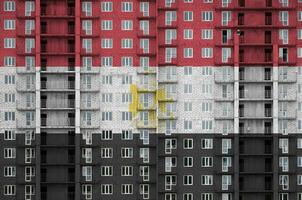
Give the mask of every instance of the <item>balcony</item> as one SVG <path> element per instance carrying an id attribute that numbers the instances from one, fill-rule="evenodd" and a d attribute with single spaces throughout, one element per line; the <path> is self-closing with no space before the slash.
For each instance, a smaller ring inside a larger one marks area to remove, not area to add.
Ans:
<path id="1" fill-rule="evenodd" d="M 51 119 L 41 117 L 41 127 L 44 128 L 65 128 L 74 127 L 75 125 L 75 119 L 74 117 L 72 118 L 69 117 L 69 118 L 58 120 L 60 119 L 53 120 L 49 120 Z"/>
<path id="2" fill-rule="evenodd" d="M 168 1 L 162 1 L 158 2 L 158 7 L 157 7 L 159 11 L 172 11 L 176 10 L 174 11 L 178 10 L 178 8 L 177 1 L 173 3 L 169 3 Z"/>
<path id="3" fill-rule="evenodd" d="M 137 87 L 137 91 L 142 93 L 147 92 L 156 92 L 157 88 L 156 82 L 154 82 L 156 81 L 152 82 L 148 84 L 138 84 Z"/>
<path id="4" fill-rule="evenodd" d="M 157 108 L 157 107 L 156 103 L 138 103 L 138 105 L 137 109 L 140 110 L 148 110 L 153 111 L 151 110 L 155 111 Z"/>
<path id="5" fill-rule="evenodd" d="M 161 74 L 160 73 L 158 82 L 161 83 L 176 83 L 178 82 L 178 78 L 177 74 L 170 74 L 172 75 L 168 74 Z"/>
<path id="6" fill-rule="evenodd" d="M 63 110 L 74 109 L 75 107 L 75 101 L 74 99 L 62 100 L 53 101 L 45 99 L 41 99 L 41 109 L 46 110 Z"/>
<path id="7" fill-rule="evenodd" d="M 219 73 L 215 73 L 214 76 L 215 82 L 218 83 L 230 83 L 234 82 L 234 79 L 232 75 L 223 75 Z"/>
<path id="8" fill-rule="evenodd" d="M 157 72 L 157 68 L 155 67 L 145 67 L 141 66 L 143 67 L 138 67 L 137 72 L 139 74 L 156 74 Z"/>
<path id="9" fill-rule="evenodd" d="M 52 81 L 50 82 L 45 81 L 41 81 L 41 90 L 52 91 L 59 91 L 74 90 L 75 88 L 75 81 L 61 82 L 57 81 L 59 82 Z"/>
<path id="10" fill-rule="evenodd" d="M 161 102 L 172 102 L 177 101 L 177 93 L 170 93 L 163 91 L 165 90 L 159 89 L 158 94 L 158 101 Z"/>
<path id="11" fill-rule="evenodd" d="M 136 124 L 137 126 L 137 128 L 155 129 L 157 128 L 156 121 L 157 120 L 147 120 L 149 121 L 138 120 Z"/>
<path id="12" fill-rule="evenodd" d="M 165 112 L 159 112 L 158 117 L 158 119 L 163 120 L 173 120 L 177 119 L 177 112 L 175 111 L 167 111 Z"/>

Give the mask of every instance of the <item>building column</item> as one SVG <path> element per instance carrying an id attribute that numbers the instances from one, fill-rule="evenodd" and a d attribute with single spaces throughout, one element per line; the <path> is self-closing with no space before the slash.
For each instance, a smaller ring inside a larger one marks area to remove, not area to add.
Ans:
<path id="1" fill-rule="evenodd" d="M 81 18 L 80 20 L 81 12 L 81 1 L 75 1 L 75 200 L 80 200 L 81 194 L 81 186 L 80 182 L 81 174 L 81 168 L 80 164 L 81 154 L 80 149 L 81 133 L 80 124 L 81 126 L 80 111 L 80 102 L 81 104 L 80 89 L 81 81 L 80 76 L 81 58 L 80 54 L 81 48 L 81 40 L 80 36 L 81 32 Z"/>

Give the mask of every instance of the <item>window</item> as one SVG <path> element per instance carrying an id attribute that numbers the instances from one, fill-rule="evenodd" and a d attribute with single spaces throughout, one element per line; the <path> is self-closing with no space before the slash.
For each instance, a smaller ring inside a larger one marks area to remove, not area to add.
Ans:
<path id="1" fill-rule="evenodd" d="M 126 49 L 132 49 L 133 47 L 133 40 L 131 39 L 122 39 L 121 42 L 121 48 Z"/>
<path id="2" fill-rule="evenodd" d="M 111 20 L 102 20 L 101 23 L 101 30 L 112 30 L 113 28 L 113 21 Z"/>
<path id="3" fill-rule="evenodd" d="M 15 30 L 15 25 L 16 27 L 15 23 L 15 20 L 4 20 L 4 30 Z"/>
<path id="4" fill-rule="evenodd" d="M 4 112 L 4 120 L 7 121 L 15 121 L 15 112 Z"/>
<path id="5" fill-rule="evenodd" d="M 211 124 L 213 124 L 212 120 L 202 120 L 201 123 L 203 132 L 204 131 L 211 131 L 213 127 L 213 125 Z"/>
<path id="6" fill-rule="evenodd" d="M 202 21 L 213 21 L 213 12 L 211 11 L 203 11 L 202 14 Z"/>
<path id="7" fill-rule="evenodd" d="M 189 94 L 190 93 L 191 95 L 192 91 L 192 84 L 184 84 L 184 92 L 185 94 Z"/>
<path id="8" fill-rule="evenodd" d="M 143 199 L 149 199 L 149 184 L 140 184 L 140 188 L 139 191 L 141 196 L 142 194 Z"/>
<path id="9" fill-rule="evenodd" d="M 183 200 L 193 200 L 193 193 L 184 193 L 183 196 Z"/>
<path id="10" fill-rule="evenodd" d="M 298 47 L 300 48 L 297 48 L 297 56 L 298 58 L 302 58 L 302 48 Z"/>
<path id="11" fill-rule="evenodd" d="M 222 139 L 222 153 L 224 154 L 228 154 L 229 151 L 232 147 L 232 140 L 230 139 Z"/>
<path id="12" fill-rule="evenodd" d="M 297 149 L 302 149 L 302 138 L 297 138 Z"/>
<path id="13" fill-rule="evenodd" d="M 213 30 L 211 29 L 202 29 L 201 38 L 205 40 L 208 40 L 213 39 Z"/>
<path id="14" fill-rule="evenodd" d="M 113 194 L 113 185 L 111 184 L 101 184 L 101 194 L 105 195 L 109 195 Z"/>
<path id="15" fill-rule="evenodd" d="M 211 112 L 212 110 L 212 103 L 210 102 L 202 102 L 201 107 L 201 111 L 204 112 Z"/>
<path id="16" fill-rule="evenodd" d="M 144 13 L 143 14 L 143 16 L 149 16 L 149 2 L 140 2 L 140 12 Z"/>
<path id="17" fill-rule="evenodd" d="M 82 28 L 85 32 L 86 35 L 92 35 L 92 20 L 83 20 L 82 23 Z"/>
<path id="18" fill-rule="evenodd" d="M 15 38 L 4 38 L 4 48 L 15 48 L 16 43 L 15 42 Z"/>
<path id="19" fill-rule="evenodd" d="M 133 166 L 121 166 L 121 176 L 133 176 Z"/>
<path id="20" fill-rule="evenodd" d="M 193 48 L 184 48 L 184 58 L 193 58 Z"/>
<path id="21" fill-rule="evenodd" d="M 104 67 L 111 67 L 113 64 L 113 58 L 111 57 L 101 57 L 101 66 Z"/>
<path id="22" fill-rule="evenodd" d="M 184 157 L 183 160 L 183 166 L 186 167 L 193 167 L 193 157 Z"/>
<path id="23" fill-rule="evenodd" d="M 34 31 L 35 28 L 35 20 L 25 20 L 25 34 L 27 35 L 31 35 L 33 29 Z"/>
<path id="24" fill-rule="evenodd" d="M 183 68 L 184 70 L 184 75 L 192 75 L 192 67 L 188 66 Z"/>
<path id="25" fill-rule="evenodd" d="M 231 18 L 232 12 L 230 11 L 222 11 L 222 15 L 221 13 L 222 17 L 222 26 L 227 26 L 231 20 Z"/>
<path id="26" fill-rule="evenodd" d="M 82 12 L 86 13 L 85 14 L 85 16 L 92 16 L 92 2 L 82 2 Z"/>
<path id="27" fill-rule="evenodd" d="M 286 29 L 280 29 L 279 32 L 279 40 L 280 38 L 282 40 L 282 44 L 288 44 L 289 34 L 288 30 Z"/>
<path id="28" fill-rule="evenodd" d="M 121 148 L 121 158 L 133 158 L 133 148 Z"/>
<path id="29" fill-rule="evenodd" d="M 82 174 L 85 178 L 85 181 L 92 181 L 92 166 L 83 166 L 82 169 Z"/>
<path id="30" fill-rule="evenodd" d="M 222 157 L 222 172 L 228 172 L 229 167 L 233 166 L 232 165 L 232 157 Z"/>
<path id="31" fill-rule="evenodd" d="M 102 95 L 102 103 L 112 103 L 113 95 L 112 93 L 102 93 L 101 97 Z"/>
<path id="32" fill-rule="evenodd" d="M 297 39 L 300 40 L 302 39 L 302 29 L 297 29 Z"/>
<path id="33" fill-rule="evenodd" d="M 112 158 L 113 156 L 113 149 L 111 148 L 101 148 L 101 158 Z"/>
<path id="34" fill-rule="evenodd" d="M 279 185 L 282 186 L 282 190 L 288 190 L 289 184 L 289 176 L 287 175 L 279 175 Z"/>
<path id="35" fill-rule="evenodd" d="M 112 12 L 113 10 L 113 3 L 111 2 L 101 2 L 101 11 L 104 12 Z"/>
<path id="36" fill-rule="evenodd" d="M 227 63 L 229 58 L 231 57 L 231 48 L 222 48 L 222 61 L 223 63 Z"/>
<path id="37" fill-rule="evenodd" d="M 166 175 L 165 178 L 165 190 L 172 190 L 172 187 L 176 185 L 176 182 L 177 180 L 175 175 Z"/>
<path id="38" fill-rule="evenodd" d="M 4 83 L 7 84 L 15 84 L 15 75 L 5 75 L 4 79 L 5 77 Z"/>
<path id="39" fill-rule="evenodd" d="M 184 102 L 184 111 L 188 112 L 192 111 L 192 102 Z"/>
<path id="40" fill-rule="evenodd" d="M 113 176 L 113 166 L 101 166 L 101 176 Z"/>
<path id="41" fill-rule="evenodd" d="M 123 75 L 122 78 L 122 84 L 125 85 L 132 84 L 132 76 L 130 75 Z"/>
<path id="42" fill-rule="evenodd" d="M 113 48 L 113 39 L 109 38 L 105 38 L 101 39 L 101 47 L 105 49 L 109 49 Z"/>
<path id="43" fill-rule="evenodd" d="M 113 139 L 113 135 L 112 130 L 102 130 L 102 135 L 101 139 L 104 140 L 112 140 Z"/>
<path id="44" fill-rule="evenodd" d="M 213 157 L 201 157 L 201 167 L 212 167 L 213 165 Z"/>
<path id="45" fill-rule="evenodd" d="M 5 166 L 4 169 L 4 177 L 15 177 L 16 175 L 16 167 L 12 166 Z"/>
<path id="46" fill-rule="evenodd" d="M 35 167 L 31 166 L 26 166 L 25 169 L 25 181 L 28 182 L 32 181 L 32 180 L 35 175 Z"/>
<path id="47" fill-rule="evenodd" d="M 183 185 L 193 185 L 193 175 L 184 175 L 183 178 Z"/>
<path id="48" fill-rule="evenodd" d="M 213 139 L 202 139 L 201 142 L 201 148 L 204 149 L 212 149 L 213 147 Z"/>
<path id="49" fill-rule="evenodd" d="M 283 155 L 284 154 L 288 153 L 289 148 L 288 144 L 289 146 L 288 141 L 288 139 L 286 138 L 282 138 L 284 139 L 279 139 L 279 147 L 282 151 Z"/>
<path id="50" fill-rule="evenodd" d="M 131 20 L 122 20 L 121 23 L 121 29 L 124 30 L 133 30 L 133 21 Z"/>
<path id="51" fill-rule="evenodd" d="M 35 2 L 33 1 L 25 1 L 25 16 L 30 16 L 33 11 L 35 11 Z"/>
<path id="52" fill-rule="evenodd" d="M 176 11 L 166 11 L 165 14 L 165 25 L 170 26 L 171 26 L 173 21 L 176 21 L 177 17 L 177 15 Z"/>
<path id="53" fill-rule="evenodd" d="M 148 24 L 150 24 L 148 20 L 140 20 L 139 24 L 140 22 L 139 27 L 140 27 L 139 30 L 143 32 L 143 35 L 149 35 L 149 29 L 150 25 Z M 140 2 L 143 3 L 145 2 Z M 147 3 L 146 1 L 145 3 Z"/>
<path id="54" fill-rule="evenodd" d="M 106 111 L 108 112 L 102 112 L 102 121 L 112 121 L 112 112 Z"/>
<path id="55" fill-rule="evenodd" d="M 211 193 L 202 193 L 201 196 L 201 200 L 213 200 L 213 194 Z M 224 198 L 223 200 L 225 200 Z"/>
<path id="56" fill-rule="evenodd" d="M 124 12 L 132 12 L 133 10 L 133 3 L 131 2 L 122 2 L 121 5 L 121 11 Z"/>
<path id="57" fill-rule="evenodd" d="M 133 185 L 131 184 L 122 184 L 121 187 L 121 194 L 125 194 L 123 195 L 128 194 L 132 194 L 133 192 Z"/>
<path id="58" fill-rule="evenodd" d="M 302 157 L 300 156 L 298 156 L 297 159 L 297 167 L 302 167 Z"/>
<path id="59" fill-rule="evenodd" d="M 25 150 L 25 163 L 31 163 L 33 158 L 35 158 L 35 149 L 33 148 L 25 148 L 24 152 Z"/>
<path id="60" fill-rule="evenodd" d="M 213 56 L 213 48 L 202 48 L 202 56 L 201 54 L 202 58 L 212 58 Z"/>
<path id="61" fill-rule="evenodd" d="M 16 65 L 16 58 L 11 56 L 4 56 L 4 66 L 7 67 L 15 67 Z"/>
<path id="62" fill-rule="evenodd" d="M 84 68 L 88 71 L 90 71 L 92 67 L 92 57 L 83 57 L 82 60 L 82 64 Z"/>
<path id="63" fill-rule="evenodd" d="M 16 158 L 16 149 L 14 148 L 4 148 L 4 158 Z"/>
<path id="64" fill-rule="evenodd" d="M 14 185 L 4 185 L 4 195 L 15 195 L 16 191 L 16 186 Z"/>
<path id="65" fill-rule="evenodd" d="M 175 157 L 165 157 L 165 172 L 171 172 L 173 167 L 174 169 L 177 165 L 177 158 Z"/>
<path id="66" fill-rule="evenodd" d="M 15 11 L 15 1 L 4 1 L 4 11 Z"/>
<path id="67" fill-rule="evenodd" d="M 85 199 L 92 199 L 92 185 L 84 184 L 82 186 L 82 194 L 84 195 Z"/>
<path id="68" fill-rule="evenodd" d="M 213 185 L 213 176 L 211 175 L 202 175 L 201 178 L 201 185 Z"/>
<path id="69" fill-rule="evenodd" d="M 132 101 L 132 94 L 130 93 L 122 93 L 122 103 L 131 103 Z"/>
<path id="70" fill-rule="evenodd" d="M 132 112 L 122 112 L 122 121 L 131 121 L 132 119 Z"/>
<path id="71" fill-rule="evenodd" d="M 132 67 L 133 65 L 133 57 L 122 57 L 121 60 L 121 66 L 124 67 Z"/>
<path id="72" fill-rule="evenodd" d="M 133 138 L 133 134 L 131 130 L 122 130 L 122 132 L 121 136 L 122 140 L 132 140 Z"/>
<path id="73" fill-rule="evenodd" d="M 85 160 L 85 163 L 92 163 L 92 149 L 90 148 L 83 148 L 82 151 L 82 158 L 86 159 Z M 87 144 L 91 144 L 91 142 L 87 142 L 88 141 L 90 140 L 86 139 L 86 145 Z M 104 157 L 105 158 L 106 158 L 105 156 L 108 156 L 104 154 L 106 153 L 105 151 L 101 153 L 104 153 L 100 155 L 104 155 Z"/>
<path id="74" fill-rule="evenodd" d="M 193 21 L 193 12 L 191 11 L 184 11 L 183 15 L 184 13 L 183 17 L 184 15 L 184 21 Z"/>
<path id="75" fill-rule="evenodd" d="M 140 170 L 140 176 L 144 177 L 143 178 L 143 181 L 149 181 L 150 171 L 150 170 L 149 166 L 140 166 L 139 172 Z"/>
<path id="76" fill-rule="evenodd" d="M 297 185 L 302 185 L 302 175 L 297 175 Z"/>
<path id="77" fill-rule="evenodd" d="M 35 39 L 31 38 L 26 38 L 25 41 L 25 53 L 32 53 L 32 49 L 35 48 Z"/>
<path id="78" fill-rule="evenodd" d="M 193 139 L 184 139 L 183 142 L 183 148 L 186 149 L 193 149 Z"/>
<path id="79" fill-rule="evenodd" d="M 288 193 L 280 193 L 279 196 L 279 200 L 289 200 Z"/>
<path id="80" fill-rule="evenodd" d="M 302 21 L 302 11 L 298 11 L 297 14 L 297 19 L 298 21 Z"/>
<path id="81" fill-rule="evenodd" d="M 83 39 L 82 42 L 82 48 L 85 49 L 86 54 L 87 53 L 91 53 L 92 51 L 92 39 Z"/>
<path id="82" fill-rule="evenodd" d="M 297 196 L 297 200 L 302 200 L 302 193 L 298 193 Z"/>
<path id="83" fill-rule="evenodd" d="M 288 26 L 289 22 L 288 24 L 289 19 L 288 21 L 288 15 L 289 17 L 288 11 L 280 11 L 279 14 L 279 19 L 283 26 Z"/>
<path id="84" fill-rule="evenodd" d="M 16 134 L 14 130 L 4 130 L 4 140 L 15 140 L 16 138 Z"/>
<path id="85" fill-rule="evenodd" d="M 187 130 L 192 130 L 192 121 L 190 120 L 184 120 L 184 129 Z"/>

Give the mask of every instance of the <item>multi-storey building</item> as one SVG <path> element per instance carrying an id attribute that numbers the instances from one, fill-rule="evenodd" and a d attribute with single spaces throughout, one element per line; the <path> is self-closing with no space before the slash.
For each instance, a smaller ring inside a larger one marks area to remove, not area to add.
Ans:
<path id="1" fill-rule="evenodd" d="M 1 186 L 0 199 L 53 200 L 111 199 L 190 200 L 302 200 L 302 69 L 302 0 L 291 0 L 106 0 L 1 0 L 0 5 L 0 133 Z"/>

